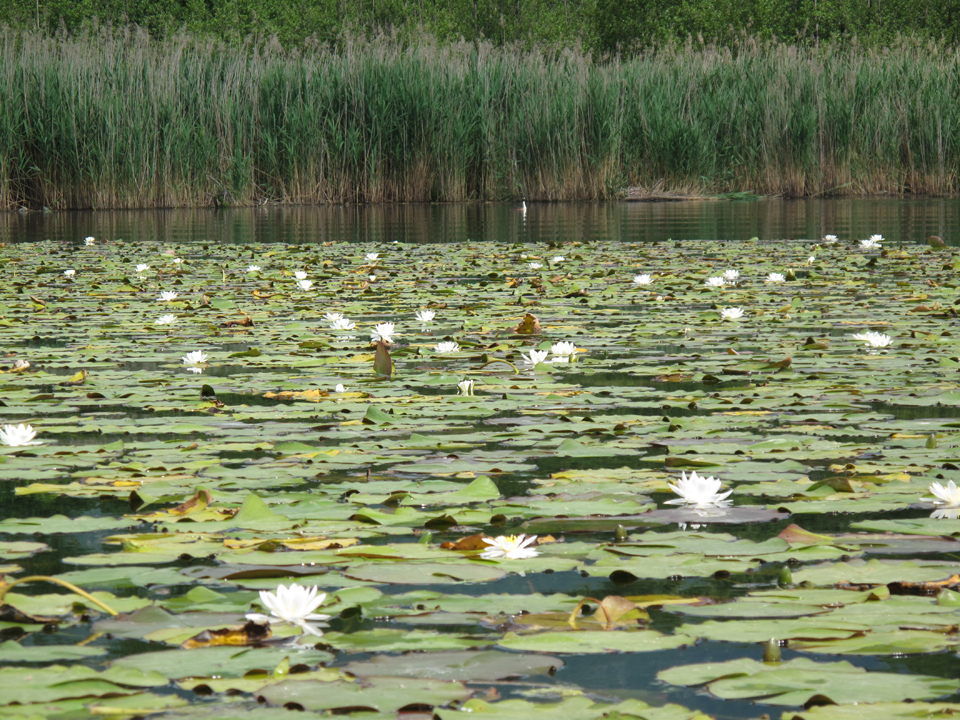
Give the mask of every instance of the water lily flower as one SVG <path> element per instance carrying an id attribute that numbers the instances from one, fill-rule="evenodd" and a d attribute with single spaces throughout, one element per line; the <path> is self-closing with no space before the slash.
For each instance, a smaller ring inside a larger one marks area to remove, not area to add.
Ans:
<path id="1" fill-rule="evenodd" d="M 341 317 L 331 323 L 330 328 L 336 331 L 351 330 L 356 329 L 356 323 L 344 317 Z"/>
<path id="2" fill-rule="evenodd" d="M 382 340 L 389 344 L 392 342 L 392 337 L 395 333 L 395 323 L 391 322 L 385 322 L 377 325 L 371 333 L 371 342 L 377 342 Z"/>
<path id="3" fill-rule="evenodd" d="M 333 311 L 334 312 L 329 312 L 325 313 L 324 317 L 327 321 L 331 322 L 335 322 L 335 321 L 344 319 L 344 315 L 342 313 Z"/>
<path id="4" fill-rule="evenodd" d="M 649 274 L 638 274 L 633 277 L 633 283 L 639 285 L 648 285 L 652 283 L 652 276 Z"/>
<path id="5" fill-rule="evenodd" d="M 534 270 L 538 270 L 542 268 L 542 264 L 538 262 L 530 262 L 529 265 L 530 269 Z"/>
<path id="6" fill-rule="evenodd" d="M 745 313 L 740 307 L 723 308 L 720 313 L 722 320 L 732 321 L 741 319 Z"/>
<path id="7" fill-rule="evenodd" d="M 206 362 L 208 358 L 207 354 L 200 350 L 196 350 L 188 353 L 182 357 L 183 364 L 189 366 L 194 366 L 202 364 Z"/>
<path id="8" fill-rule="evenodd" d="M 708 287 L 721 287 L 725 285 L 725 279 L 721 276 L 714 276 L 716 277 L 711 277 L 704 281 L 704 285 Z"/>
<path id="9" fill-rule="evenodd" d="M 735 269 L 729 269 L 723 272 L 723 278 L 729 282 L 736 282 L 740 275 L 739 271 Z"/>
<path id="10" fill-rule="evenodd" d="M 377 260 L 379 256 L 379 253 L 367 253 L 365 257 L 366 261 L 373 262 Z"/>
<path id="11" fill-rule="evenodd" d="M 306 279 L 297 279 L 296 283 L 300 290 L 309 291 L 313 286 L 313 281 Z"/>
<path id="12" fill-rule="evenodd" d="M 949 508 L 956 508 L 960 507 L 960 488 L 958 488 L 954 480 L 950 480 L 945 487 L 938 482 L 933 482 L 929 488 L 929 492 L 937 498 L 939 498 L 933 502 L 938 505 L 942 504 Z"/>
<path id="13" fill-rule="evenodd" d="M 155 321 L 155 324 L 160 325 L 169 325 L 174 324 L 177 320 L 177 316 L 172 314 L 163 315 Z"/>
<path id="14" fill-rule="evenodd" d="M 259 272 L 261 271 L 261 267 L 257 265 L 252 264 L 247 267 L 245 272 L 250 273 Z"/>
<path id="15" fill-rule="evenodd" d="M 567 341 L 555 343 L 551 347 L 551 353 L 554 355 L 553 362 L 571 362 L 575 360 L 577 350 L 575 344 Z"/>
<path id="16" fill-rule="evenodd" d="M 375 275 L 369 275 L 368 277 L 368 281 L 372 283 L 373 282 L 377 279 L 377 276 Z"/>
<path id="17" fill-rule="evenodd" d="M 785 276 L 781 273 L 771 272 L 765 277 L 765 282 L 770 283 L 779 283 L 785 281 Z"/>
<path id="18" fill-rule="evenodd" d="M 347 387 L 341 383 L 335 386 L 335 392 L 338 393 L 342 393 L 347 392 Z"/>
<path id="19" fill-rule="evenodd" d="M 415 318 L 424 324 L 432 322 L 437 315 L 434 311 L 427 309 L 417 311 Z"/>
<path id="20" fill-rule="evenodd" d="M 824 236 L 822 241 L 826 244 L 833 244 L 837 242 L 839 238 L 835 235 L 829 234 Z"/>
<path id="21" fill-rule="evenodd" d="M 731 494 L 732 489 L 720 494 L 721 481 L 717 478 L 699 476 L 694 470 L 689 477 L 682 471 L 682 477 L 676 484 L 668 483 L 670 489 L 680 497 L 669 501 L 665 504 L 685 504 L 700 508 L 714 507 L 718 506 L 722 507 L 731 504 L 726 498 Z"/>
<path id="22" fill-rule="evenodd" d="M 29 361 L 24 358 L 17 358 L 13 364 L 13 371 L 21 371 L 29 369 L 31 365 Z"/>
<path id="23" fill-rule="evenodd" d="M 460 347 L 456 341 L 443 341 L 435 345 L 435 352 L 439 354 L 453 353 L 460 351 Z"/>
<path id="24" fill-rule="evenodd" d="M 872 235 L 871 237 L 860 241 L 859 246 L 861 250 L 871 250 L 880 248 L 884 239 L 881 235 Z"/>
<path id="25" fill-rule="evenodd" d="M 63 271 L 63 275 L 66 277 L 71 278 L 76 275 L 74 274 L 77 272 L 73 269 L 68 269 Z"/>
<path id="26" fill-rule="evenodd" d="M 892 344 L 893 340 L 889 335 L 873 331 L 868 331 L 863 333 L 857 333 L 852 335 L 853 339 L 865 342 L 870 348 L 883 348 Z"/>
<path id="27" fill-rule="evenodd" d="M 545 350 L 530 349 L 529 355 L 521 354 L 522 359 L 525 364 L 533 367 L 540 363 L 550 364 L 551 361 L 547 360 L 549 352 Z"/>
<path id="28" fill-rule="evenodd" d="M 17 426 L 11 425 L 4 425 L 0 431 L 0 443 L 7 446 L 16 447 L 35 445 L 41 444 L 43 442 L 34 439 L 37 433 L 30 425 L 21 424 Z"/>
<path id="29" fill-rule="evenodd" d="M 182 258 L 177 257 L 172 260 L 172 261 L 174 264 L 179 265 L 183 263 L 183 262 Z"/>
<path id="30" fill-rule="evenodd" d="M 136 271 L 138 274 L 143 273 L 150 269 L 150 265 L 146 264 L 140 264 L 136 265 Z"/>
<path id="31" fill-rule="evenodd" d="M 497 559 L 501 558 L 514 559 L 522 559 L 535 557 L 539 554 L 535 547 L 529 547 L 536 541 L 537 536 L 526 536 L 522 534 L 518 536 L 499 536 L 495 538 L 482 538 L 483 542 L 491 546 L 480 555 L 485 559 Z"/>
<path id="32" fill-rule="evenodd" d="M 174 300 L 178 297 L 178 293 L 174 291 L 162 291 L 157 301 L 165 302 L 169 302 Z"/>
<path id="33" fill-rule="evenodd" d="M 322 636 L 322 631 L 310 622 L 322 622 L 329 619 L 329 615 L 313 613 L 326 600 L 326 593 L 319 593 L 316 586 L 307 588 L 292 582 L 288 589 L 282 583 L 278 586 L 276 594 L 266 591 L 259 592 L 261 601 L 271 613 L 269 616 L 257 613 L 246 613 L 247 619 L 260 624 L 268 624 L 277 620 L 299 626 L 304 632 L 316 636 Z"/>
<path id="34" fill-rule="evenodd" d="M 565 261 L 565 257 L 560 255 L 556 256 L 554 256 L 551 261 L 551 262 L 556 263 L 560 263 Z"/>
<path id="35" fill-rule="evenodd" d="M 813 264 L 816 260 L 815 256 L 809 256 L 807 259 L 807 263 L 809 264 Z"/>
<path id="36" fill-rule="evenodd" d="M 294 276 L 296 280 L 303 280 L 307 278 L 307 274 L 304 270 L 299 270 L 294 272 Z"/>
<path id="37" fill-rule="evenodd" d="M 95 243 L 95 237 L 91 236 L 85 238 L 85 245 L 90 246 L 94 245 Z"/>
<path id="38" fill-rule="evenodd" d="M 470 379 L 466 379 L 458 383 L 457 387 L 458 387 L 459 394 L 466 396 L 474 396 L 474 381 Z"/>

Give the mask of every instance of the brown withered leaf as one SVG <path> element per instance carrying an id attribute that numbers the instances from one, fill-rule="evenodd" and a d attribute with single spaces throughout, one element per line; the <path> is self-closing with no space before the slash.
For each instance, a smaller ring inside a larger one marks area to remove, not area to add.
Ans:
<path id="1" fill-rule="evenodd" d="M 900 581 L 888 583 L 887 587 L 891 595 L 908 595 L 928 597 L 935 597 L 942 589 L 947 589 L 955 591 L 960 589 L 960 575 L 955 574 L 944 580 L 923 582 L 914 582 Z"/>
<path id="2" fill-rule="evenodd" d="M 254 323 L 251 317 L 246 316 L 240 320 L 233 320 L 222 323 L 220 325 L 221 328 L 239 327 L 253 327 Z"/>
<path id="3" fill-rule="evenodd" d="M 245 646 L 261 644 L 271 637 L 272 633 L 269 624 L 259 624 L 249 620 L 244 626 L 215 630 L 205 630 L 181 644 L 181 648 L 190 649 L 225 646 Z"/>
<path id="4" fill-rule="evenodd" d="M 387 342 L 382 339 L 377 342 L 374 360 L 374 374 L 382 376 L 391 377 L 394 369 L 394 364 L 391 358 Z"/>
<path id="5" fill-rule="evenodd" d="M 65 381 L 58 383 L 59 386 L 78 386 L 84 384 L 85 380 L 89 374 L 87 370 L 80 370 Z"/>
<path id="6" fill-rule="evenodd" d="M 762 368 L 764 369 L 773 369 L 778 370 L 788 368 L 792 363 L 792 357 L 788 356 L 782 360 L 776 362 L 770 363 Z"/>
<path id="7" fill-rule="evenodd" d="M 36 297 L 37 296 L 29 295 L 30 299 L 35 303 L 39 305 L 45 307 L 47 303 L 43 300 Z"/>
<path id="8" fill-rule="evenodd" d="M 441 544 L 441 549 L 463 551 L 486 550 L 491 546 L 483 542 L 484 537 L 489 537 L 482 534 L 476 534 L 461 538 L 455 542 L 449 541 Z"/>
<path id="9" fill-rule="evenodd" d="M 541 327 L 538 318 L 534 315 L 530 313 L 527 313 L 521 322 L 516 325 L 513 329 L 513 332 L 517 334 L 539 334 L 541 331 Z"/>

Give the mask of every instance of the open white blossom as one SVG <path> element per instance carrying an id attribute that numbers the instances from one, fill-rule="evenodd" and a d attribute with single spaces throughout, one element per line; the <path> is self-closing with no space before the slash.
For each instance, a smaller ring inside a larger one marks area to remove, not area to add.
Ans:
<path id="1" fill-rule="evenodd" d="M 347 387 L 341 383 L 335 386 L 335 392 L 338 393 L 342 393 L 347 392 Z"/>
<path id="2" fill-rule="evenodd" d="M 537 270 L 542 268 L 542 264 L 538 262 L 530 262 L 529 265 L 530 269 L 535 270 Z"/>
<path id="3" fill-rule="evenodd" d="M 335 321 L 344 319 L 344 315 L 342 313 L 333 311 L 334 312 L 328 312 L 324 314 L 324 319 L 330 322 L 335 322 Z"/>
<path id="4" fill-rule="evenodd" d="M 882 348 L 887 347 L 893 343 L 892 338 L 888 335 L 874 331 L 867 331 L 863 333 L 857 333 L 852 335 L 853 339 L 865 342 L 870 348 Z"/>
<path id="5" fill-rule="evenodd" d="M 807 264 L 813 264 L 816 260 L 815 256 L 809 256 L 807 259 Z"/>
<path id="6" fill-rule="evenodd" d="M 189 366 L 196 366 L 207 362 L 208 355 L 202 351 L 198 350 L 187 353 L 184 357 L 182 357 L 183 364 Z"/>
<path id="7" fill-rule="evenodd" d="M 162 291 L 157 301 L 165 302 L 169 302 L 174 300 L 178 297 L 178 293 L 174 291 Z"/>
<path id="8" fill-rule="evenodd" d="M 427 309 L 417 311 L 416 315 L 416 319 L 425 324 L 433 321 L 437 314 L 434 311 Z"/>
<path id="9" fill-rule="evenodd" d="M 822 241 L 826 244 L 833 244 L 837 242 L 839 238 L 835 235 L 829 234 L 824 236 Z"/>
<path id="10" fill-rule="evenodd" d="M 726 281 L 722 276 L 714 276 L 716 277 L 711 277 L 704 281 L 704 285 L 708 287 L 721 287 L 725 285 Z"/>
<path id="11" fill-rule="evenodd" d="M 372 282 L 376 281 L 377 277 L 376 275 L 369 275 L 368 277 L 368 281 L 372 283 Z"/>
<path id="12" fill-rule="evenodd" d="M 556 256 L 554 256 L 551 260 L 551 262 L 556 263 L 560 263 L 565 261 L 565 257 L 560 255 Z"/>
<path id="13" fill-rule="evenodd" d="M 882 247 L 882 241 L 885 239 L 880 235 L 872 235 L 871 237 L 860 241 L 859 246 L 861 250 L 873 250 Z"/>
<path id="14" fill-rule="evenodd" d="M 150 269 L 150 265 L 146 264 L 140 264 L 136 265 L 136 271 L 138 274 L 143 273 Z"/>
<path id="15" fill-rule="evenodd" d="M 296 283 L 299 289 L 303 291 L 308 291 L 312 289 L 313 285 L 313 281 L 308 279 L 297 279 Z"/>
<path id="16" fill-rule="evenodd" d="M 718 478 L 699 476 L 694 470 L 688 477 L 684 471 L 681 478 L 676 485 L 668 483 L 670 489 L 681 497 L 667 501 L 667 504 L 682 504 L 691 505 L 698 508 L 717 507 L 727 506 L 731 502 L 726 498 L 732 493 L 732 489 L 720 494 L 721 482 Z"/>
<path id="17" fill-rule="evenodd" d="M 929 487 L 929 492 L 937 498 L 934 502 L 939 505 L 941 504 L 948 508 L 956 508 L 960 507 L 960 490 L 954 480 L 950 480 L 945 487 L 938 482 L 933 482 Z"/>
<path id="18" fill-rule="evenodd" d="M 466 396 L 474 396 L 474 381 L 470 379 L 465 379 L 457 384 L 459 394 Z"/>
<path id="19" fill-rule="evenodd" d="M 553 355 L 553 362 L 571 362 L 575 360 L 577 350 L 575 344 L 567 341 L 555 343 L 551 346 L 551 352 Z"/>
<path id="20" fill-rule="evenodd" d="M 96 241 L 95 237 L 93 236 L 89 236 L 85 238 L 85 245 L 90 246 L 94 245 Z"/>
<path id="21" fill-rule="evenodd" d="M 177 316 L 173 314 L 166 314 L 163 315 L 155 321 L 155 324 L 160 325 L 169 325 L 174 324 L 177 320 Z"/>
<path id="22" fill-rule="evenodd" d="M 739 278 L 740 274 L 737 269 L 729 269 L 723 272 L 723 278 L 729 282 L 736 282 Z"/>
<path id="23" fill-rule="evenodd" d="M 66 277 L 71 278 L 76 275 L 76 271 L 73 269 L 68 269 L 63 271 L 63 275 Z"/>
<path id="24" fill-rule="evenodd" d="M 307 278 L 307 274 L 304 270 L 299 270 L 294 272 L 294 276 L 296 280 L 303 280 Z"/>
<path id="25" fill-rule="evenodd" d="M 522 559 L 536 557 L 539 553 L 535 547 L 529 547 L 536 541 L 537 536 L 526 536 L 522 534 L 518 536 L 499 536 L 495 538 L 482 538 L 484 543 L 491 546 L 480 555 L 485 559 L 497 559 L 501 558 L 512 559 Z"/>
<path id="26" fill-rule="evenodd" d="M 177 257 L 172 260 L 173 264 L 179 265 L 183 263 L 183 262 L 182 258 L 178 257 Z"/>
<path id="27" fill-rule="evenodd" d="M 261 602 L 272 612 L 270 616 L 257 613 L 246 613 L 247 619 L 260 624 L 267 624 L 278 621 L 286 622 L 298 626 L 306 633 L 316 636 L 322 636 L 323 631 L 311 623 L 322 622 L 329 619 L 329 615 L 313 613 L 326 599 L 326 593 L 319 593 L 316 586 L 307 588 L 292 582 L 289 588 L 280 583 L 275 594 L 268 591 L 260 591 Z"/>
<path id="28" fill-rule="evenodd" d="M 373 262 L 377 260 L 379 256 L 379 253 L 368 253 L 365 255 L 365 259 L 369 262 Z"/>
<path id="29" fill-rule="evenodd" d="M 460 351 L 460 347 L 456 341 L 444 341 L 435 345 L 435 352 L 439 354 L 454 353 Z"/>
<path id="30" fill-rule="evenodd" d="M 43 442 L 35 439 L 37 432 L 29 425 L 21 424 L 17 426 L 11 425 L 4 425 L 0 431 L 0 444 L 12 447 L 20 447 L 40 444 Z"/>
<path id="31" fill-rule="evenodd" d="M 356 323 L 344 317 L 342 317 L 333 321 L 330 325 L 331 329 L 337 331 L 354 330 L 356 327 Z"/>
<path id="32" fill-rule="evenodd" d="M 648 285 L 652 283 L 653 279 L 650 274 L 638 274 L 633 277 L 633 283 L 637 285 Z"/>
<path id="33" fill-rule="evenodd" d="M 786 278 L 782 273 L 771 272 L 765 277 L 765 282 L 770 283 L 777 283 L 784 282 Z"/>
<path id="34" fill-rule="evenodd" d="M 249 273 L 261 272 L 261 267 L 257 265 L 251 264 L 246 268 L 246 272 Z"/>
<path id="35" fill-rule="evenodd" d="M 391 322 L 384 322 L 376 325 L 374 329 L 371 333 L 371 342 L 377 342 L 382 340 L 389 344 L 392 342 L 392 337 L 395 333 L 395 323 Z"/>
<path id="36" fill-rule="evenodd" d="M 525 364 L 531 367 L 533 367 L 540 363 L 550 364 L 551 361 L 547 360 L 550 351 L 543 350 L 531 349 L 529 354 L 521 354 L 522 359 Z"/>
<path id="37" fill-rule="evenodd" d="M 745 312 L 739 307 L 732 307 L 730 308 L 723 308 L 720 313 L 722 320 L 732 321 L 741 319 Z"/>

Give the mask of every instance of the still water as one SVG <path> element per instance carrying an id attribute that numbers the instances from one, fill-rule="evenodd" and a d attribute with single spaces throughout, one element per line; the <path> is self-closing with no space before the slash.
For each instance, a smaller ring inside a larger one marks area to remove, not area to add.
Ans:
<path id="1" fill-rule="evenodd" d="M 208 242 L 235 244 L 273 243 L 308 244 L 336 241 L 373 243 L 384 242 L 420 243 L 486 241 L 509 242 L 594 241 L 727 240 L 815 240 L 832 233 L 844 241 L 854 241 L 879 233 L 890 243 L 921 243 L 930 235 L 938 235 L 949 245 L 960 245 L 960 198 L 922 199 L 857 198 L 853 199 L 768 199 L 756 201 L 710 201 L 529 204 L 525 212 L 514 204 L 424 204 L 361 206 L 353 205 L 244 208 L 215 211 L 209 209 L 0 214 L 0 238 L 7 242 L 54 240 L 76 242 L 84 237 L 175 243 Z"/>

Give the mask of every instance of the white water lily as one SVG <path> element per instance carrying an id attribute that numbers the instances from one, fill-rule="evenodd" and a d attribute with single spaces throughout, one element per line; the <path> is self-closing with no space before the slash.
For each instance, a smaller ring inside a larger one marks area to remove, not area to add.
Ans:
<path id="1" fill-rule="evenodd" d="M 326 593 L 319 593 L 316 586 L 307 588 L 292 582 L 289 588 L 280 583 L 275 594 L 268 591 L 260 591 L 260 600 L 272 614 L 268 616 L 258 613 L 247 613 L 246 618 L 260 624 L 267 624 L 278 621 L 286 622 L 298 626 L 306 633 L 316 636 L 322 636 L 324 632 L 311 623 L 322 622 L 329 619 L 329 615 L 320 614 L 313 612 L 326 600 Z"/>
<path id="2" fill-rule="evenodd" d="M 356 323 L 344 317 L 341 317 L 331 322 L 330 326 L 334 331 L 353 330 L 356 328 Z"/>
<path id="3" fill-rule="evenodd" d="M 68 269 L 63 271 L 63 275 L 66 277 L 71 278 L 76 275 L 76 271 L 73 269 Z"/>
<path id="4" fill-rule="evenodd" d="M 164 302 L 169 302 L 174 300 L 178 297 L 178 293 L 174 291 L 162 291 L 157 301 Z"/>
<path id="5" fill-rule="evenodd" d="M 822 241 L 826 244 L 833 244 L 837 242 L 839 238 L 835 235 L 829 234 L 824 236 Z"/>
<path id="6" fill-rule="evenodd" d="M 297 280 L 303 280 L 307 278 L 307 274 L 304 270 L 299 270 L 294 272 L 294 278 Z"/>
<path id="7" fill-rule="evenodd" d="M 368 253 L 365 255 L 365 259 L 369 262 L 373 262 L 377 260 L 378 260 L 379 254 L 380 253 Z"/>
<path id="8" fill-rule="evenodd" d="M 882 348 L 887 347 L 893 343 L 892 338 L 888 335 L 874 331 L 867 331 L 863 333 L 857 333 L 852 335 L 853 339 L 865 342 L 870 348 Z"/>
<path id="9" fill-rule="evenodd" d="M 313 285 L 313 281 L 308 279 L 297 279 L 296 283 L 299 289 L 303 291 L 308 291 L 312 289 Z"/>
<path id="10" fill-rule="evenodd" d="M 391 322 L 384 322 L 376 325 L 374 329 L 371 333 L 371 342 L 377 342 L 382 340 L 389 344 L 392 342 L 392 337 L 395 333 L 395 323 Z"/>
<path id="11" fill-rule="evenodd" d="M 938 499 L 933 502 L 936 504 L 942 504 L 949 508 L 956 508 L 960 507 L 960 490 L 954 480 L 950 480 L 945 487 L 938 482 L 933 482 L 929 487 L 929 492 Z"/>
<path id="12" fill-rule="evenodd" d="M 704 285 L 708 287 L 721 287 L 725 285 L 726 281 L 722 276 L 714 276 L 716 277 L 711 277 L 704 281 Z"/>
<path id="13" fill-rule="evenodd" d="M 777 283 L 784 282 L 786 278 L 782 273 L 771 272 L 765 277 L 765 282 L 770 283 Z"/>
<path id="14" fill-rule="evenodd" d="M 140 264 L 136 265 L 136 272 L 139 274 L 145 272 L 150 269 L 150 265 L 146 264 Z"/>
<path id="15" fill-rule="evenodd" d="M 417 311 L 415 316 L 417 320 L 424 324 L 432 322 L 436 316 L 436 314 L 434 311 L 427 309 Z"/>
<path id="16" fill-rule="evenodd" d="M 880 248 L 884 239 L 881 235 L 872 235 L 871 237 L 860 241 L 859 246 L 861 250 L 871 250 Z"/>
<path id="17" fill-rule="evenodd" d="M 518 536 L 499 536 L 495 538 L 482 538 L 483 542 L 491 546 L 480 555 L 485 559 L 497 559 L 501 558 L 512 559 L 522 559 L 536 557 L 539 553 L 535 547 L 529 547 L 536 541 L 537 536 L 526 536 L 522 534 Z"/>
<path id="18" fill-rule="evenodd" d="M 554 256 L 551 260 L 551 262 L 556 263 L 560 263 L 565 261 L 565 257 L 563 256 L 557 255 L 559 256 Z"/>
<path id="19" fill-rule="evenodd" d="M 245 272 L 250 273 L 260 272 L 261 271 L 261 267 L 260 266 L 251 264 L 247 267 Z"/>
<path id="20" fill-rule="evenodd" d="M 333 322 L 344 319 L 345 316 L 339 312 L 334 311 L 325 313 L 324 319 L 330 322 Z"/>
<path id="21" fill-rule="evenodd" d="M 96 241 L 94 236 L 89 236 L 85 238 L 85 245 L 90 246 L 94 245 Z"/>
<path id="22" fill-rule="evenodd" d="M 576 358 L 576 354 L 577 350 L 575 344 L 567 341 L 555 343 L 551 346 L 551 353 L 554 355 L 553 362 L 573 362 Z"/>
<path id="23" fill-rule="evenodd" d="M 534 367 L 539 363 L 551 364 L 549 360 L 547 360 L 549 353 L 548 351 L 544 350 L 531 349 L 528 355 L 526 354 L 521 354 L 524 364 Z"/>
<path id="24" fill-rule="evenodd" d="M 652 283 L 653 279 L 650 274 L 638 274 L 633 277 L 633 283 L 637 285 L 648 285 Z"/>
<path id="25" fill-rule="evenodd" d="M 807 263 L 809 264 L 813 264 L 816 260 L 815 256 L 809 256 L 807 259 Z"/>
<path id="26" fill-rule="evenodd" d="M 182 258 L 178 257 L 177 257 L 172 260 L 173 264 L 179 265 L 183 263 L 183 262 Z"/>
<path id="27" fill-rule="evenodd" d="M 196 366 L 207 362 L 208 356 L 207 354 L 200 350 L 196 350 L 188 353 L 182 357 L 183 364 L 189 366 Z"/>
<path id="28" fill-rule="evenodd" d="M 444 341 L 435 345 L 435 352 L 439 354 L 454 353 L 460 351 L 460 347 L 456 341 Z"/>
<path id="29" fill-rule="evenodd" d="M 742 308 L 736 307 L 732 307 L 730 308 L 723 308 L 720 314 L 722 320 L 732 321 L 741 319 L 744 315 Z"/>
<path id="30" fill-rule="evenodd" d="M 466 396 L 474 396 L 474 381 L 470 379 L 466 379 L 458 383 L 457 387 L 458 387 L 459 394 Z"/>
<path id="31" fill-rule="evenodd" d="M 736 282 L 740 275 L 739 271 L 735 269 L 729 269 L 723 272 L 723 278 L 729 282 Z"/>
<path id="32" fill-rule="evenodd" d="M 368 281 L 370 282 L 374 282 L 377 278 L 377 276 L 375 275 L 369 275 L 368 277 Z"/>
<path id="33" fill-rule="evenodd" d="M 177 320 L 177 316 L 173 314 L 166 314 L 163 315 L 155 321 L 155 324 L 160 325 L 169 325 L 174 324 Z"/>
<path id="34" fill-rule="evenodd" d="M 542 268 L 542 264 L 538 262 L 530 262 L 529 265 L 530 269 L 535 270 L 537 270 Z"/>
<path id="35" fill-rule="evenodd" d="M 0 443 L 7 446 L 16 447 L 35 445 L 41 444 L 43 442 L 34 439 L 37 433 L 30 425 L 21 424 L 17 426 L 11 425 L 4 425 L 0 431 Z"/>
<path id="36" fill-rule="evenodd" d="M 700 508 L 729 506 L 730 501 L 725 499 L 732 493 L 732 489 L 720 494 L 721 482 L 718 478 L 698 476 L 695 470 L 688 477 L 684 471 L 681 478 L 676 485 L 668 483 L 670 489 L 680 497 L 669 501 L 665 504 L 685 504 Z"/>
<path id="37" fill-rule="evenodd" d="M 347 387 L 341 383 L 335 386 L 335 392 L 338 393 L 343 393 L 347 392 Z"/>

